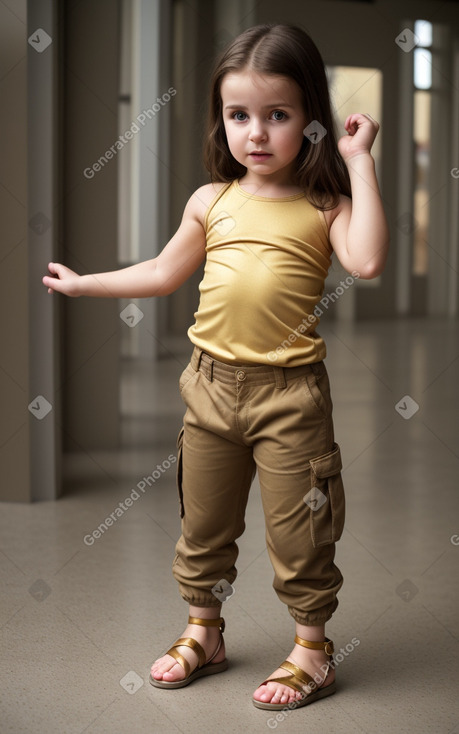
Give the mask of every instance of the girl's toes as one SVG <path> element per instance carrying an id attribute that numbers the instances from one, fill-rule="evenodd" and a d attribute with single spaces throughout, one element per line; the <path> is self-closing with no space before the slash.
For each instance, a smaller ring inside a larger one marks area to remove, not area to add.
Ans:
<path id="1" fill-rule="evenodd" d="M 284 703 L 283 699 L 284 695 L 283 689 L 279 687 L 277 687 L 274 691 L 273 693 L 272 691 L 271 703 L 275 704 Z"/>
<path id="2" fill-rule="evenodd" d="M 164 674 L 165 674 L 167 670 L 167 666 L 158 664 L 154 664 L 151 669 L 151 671 L 152 677 L 158 680 L 161 680 Z"/>
<path id="3" fill-rule="evenodd" d="M 259 687 L 254 693 L 254 698 L 261 701 L 266 702 L 266 691 L 264 687 Z"/>
<path id="4" fill-rule="evenodd" d="M 176 681 L 180 680 L 184 678 L 184 671 L 183 667 L 176 663 L 168 670 L 163 673 L 163 680 L 170 681 Z"/>
<path id="5" fill-rule="evenodd" d="M 170 660 L 159 659 L 154 662 L 151 668 L 151 674 L 154 679 L 159 680 L 172 681 L 180 677 L 178 673 L 180 671 L 180 667 L 176 663 L 172 665 Z"/>
<path id="6" fill-rule="evenodd" d="M 266 685 L 265 685 L 258 687 L 254 693 L 254 698 L 257 700 L 264 702 L 269 702 L 270 700 L 271 694 Z"/>
<path id="7" fill-rule="evenodd" d="M 284 688 L 282 693 L 281 702 L 282 703 L 288 703 L 294 700 L 293 691 L 291 690 L 292 689 Z"/>
<path id="8" fill-rule="evenodd" d="M 176 666 L 173 666 L 173 668 L 163 672 L 163 679 L 168 681 L 172 681 L 176 679 L 175 675 L 174 670 Z"/>

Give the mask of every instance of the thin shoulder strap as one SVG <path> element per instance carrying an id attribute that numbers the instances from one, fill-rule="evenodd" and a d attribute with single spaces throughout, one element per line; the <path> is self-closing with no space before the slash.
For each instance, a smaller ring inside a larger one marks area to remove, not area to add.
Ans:
<path id="1" fill-rule="evenodd" d="M 217 193 L 210 203 L 207 209 L 204 220 L 204 223 L 206 230 L 208 225 L 208 218 L 212 209 L 228 189 L 232 186 L 234 182 L 232 181 L 228 183 L 221 187 L 221 189 Z"/>

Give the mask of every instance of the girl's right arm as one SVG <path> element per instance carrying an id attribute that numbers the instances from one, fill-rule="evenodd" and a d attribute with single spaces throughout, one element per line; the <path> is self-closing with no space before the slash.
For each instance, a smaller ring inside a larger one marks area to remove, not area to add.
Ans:
<path id="1" fill-rule="evenodd" d="M 49 293 L 57 292 L 74 297 L 83 296 L 125 298 L 138 298 L 167 295 L 173 292 L 186 281 L 204 260 L 206 242 L 204 226 L 204 217 L 207 205 L 215 192 L 210 184 L 202 187 L 191 196 L 185 208 L 181 224 L 176 233 L 157 257 L 116 271 L 80 276 L 62 264 L 50 262 L 48 268 L 51 275 L 43 277 L 43 283 L 48 289 Z"/>

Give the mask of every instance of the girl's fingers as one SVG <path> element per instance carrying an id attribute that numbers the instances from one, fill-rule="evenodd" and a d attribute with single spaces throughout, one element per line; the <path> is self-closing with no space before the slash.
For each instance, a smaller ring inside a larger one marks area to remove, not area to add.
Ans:
<path id="1" fill-rule="evenodd" d="M 52 294 L 62 292 L 62 288 L 60 286 L 61 279 L 64 274 L 64 266 L 62 266 L 58 263 L 50 262 L 49 261 L 48 266 L 49 275 L 44 276 L 42 279 L 43 284 L 47 289 L 48 294 Z"/>
<path id="2" fill-rule="evenodd" d="M 77 295 L 75 291 L 75 284 L 79 277 L 71 269 L 60 263 L 48 263 L 49 275 L 43 276 L 42 281 L 43 285 L 47 288 L 49 294 L 57 293 L 72 296 Z"/>
<path id="3" fill-rule="evenodd" d="M 355 134 L 356 130 L 357 131 L 358 127 L 356 123 L 353 119 L 354 116 L 350 116 L 346 122 L 345 127 L 346 131 L 351 135 Z"/>
<path id="4" fill-rule="evenodd" d="M 54 283 L 58 284 L 60 280 L 56 277 L 44 276 L 42 279 L 43 285 L 48 288 L 48 293 L 53 293 L 57 290 L 59 290 L 59 288 L 56 289 Z"/>
<path id="5" fill-rule="evenodd" d="M 376 133 L 379 129 L 379 125 L 376 120 L 369 115 L 369 113 L 354 113 L 346 118 L 344 126 L 348 134 L 352 136 L 356 135 L 360 128 L 369 124 L 375 129 Z M 368 126 L 367 131 L 371 130 Z"/>
<path id="6" fill-rule="evenodd" d="M 358 120 L 360 116 L 359 114 L 353 114 L 347 117 L 345 124 L 345 128 L 349 134 L 353 134 L 357 131 L 358 127 Z"/>
<path id="7" fill-rule="evenodd" d="M 64 266 L 59 263 L 50 262 L 48 265 L 48 269 L 51 276 L 55 279 L 62 279 L 65 275 L 68 269 Z"/>
<path id="8" fill-rule="evenodd" d="M 376 120 L 368 113 L 353 113 L 347 117 L 345 124 L 345 126 L 348 124 L 356 123 L 363 117 L 364 117 L 374 124 L 378 124 Z"/>

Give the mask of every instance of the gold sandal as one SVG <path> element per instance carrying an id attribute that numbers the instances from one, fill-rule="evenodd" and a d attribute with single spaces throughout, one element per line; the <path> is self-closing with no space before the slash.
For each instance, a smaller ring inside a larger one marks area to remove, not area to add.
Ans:
<path id="1" fill-rule="evenodd" d="M 296 665 L 286 660 L 279 666 L 291 674 L 284 677 L 273 678 L 266 680 L 260 685 L 264 685 L 270 682 L 278 682 L 294 689 L 302 694 L 302 698 L 291 703 L 277 704 L 266 703 L 253 698 L 252 701 L 255 706 L 262 709 L 275 710 L 280 710 L 286 708 L 293 709 L 302 707 L 336 692 L 335 682 L 320 688 L 312 677 Z M 333 642 L 326 638 L 324 642 L 310 642 L 295 635 L 295 643 L 299 644 L 309 649 L 324 650 L 329 657 L 325 674 L 323 681 L 327 678 L 333 658 L 332 656 L 334 651 Z"/>
<path id="2" fill-rule="evenodd" d="M 174 644 L 165 654 L 172 656 L 185 669 L 185 678 L 177 681 L 169 681 L 157 680 L 150 675 L 150 682 L 154 687 L 175 689 L 187 686 L 197 678 L 225 671 L 228 667 L 228 662 L 226 658 L 219 663 L 213 663 L 211 662 L 220 650 L 223 639 L 223 634 L 225 627 L 225 622 L 223 618 L 211 619 L 203 619 L 189 616 L 188 620 L 188 624 L 196 624 L 209 627 L 214 627 L 218 626 L 220 631 L 220 641 L 213 655 L 206 662 L 206 655 L 201 645 L 194 638 L 180 638 Z M 186 646 L 191 648 L 196 654 L 198 658 L 198 665 L 190 674 L 191 664 L 175 649 L 180 646 Z"/>

